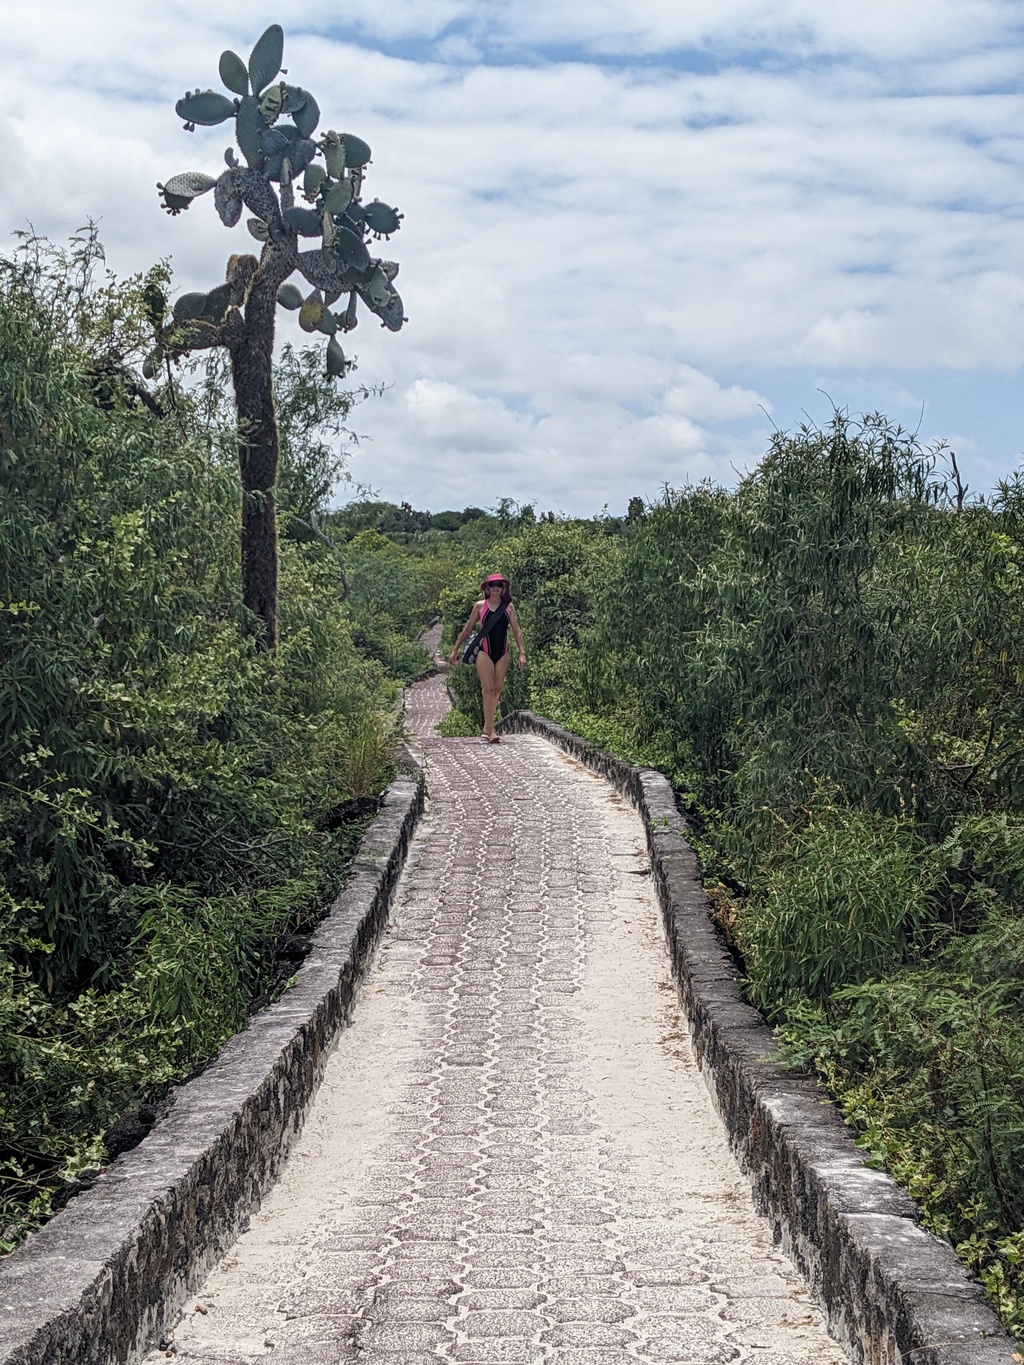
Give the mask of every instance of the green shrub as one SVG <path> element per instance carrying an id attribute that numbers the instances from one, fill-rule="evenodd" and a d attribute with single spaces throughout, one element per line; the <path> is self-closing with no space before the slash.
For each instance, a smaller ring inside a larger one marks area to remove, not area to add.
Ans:
<path id="1" fill-rule="evenodd" d="M 482 719 L 476 719 L 473 715 L 459 709 L 451 709 L 436 727 L 438 733 L 444 737 L 455 738 L 476 737 L 481 733 Z"/>
<path id="2" fill-rule="evenodd" d="M 742 904 L 738 922 L 738 938 L 746 960 L 751 999 L 770 1015 L 784 1012 L 795 998 L 828 999 L 841 986 L 877 979 L 901 965 L 912 942 L 919 938 L 929 917 L 927 870 L 899 823 L 840 808 L 816 814 L 804 828 L 789 831 L 784 850 Z"/>
<path id="3" fill-rule="evenodd" d="M 281 545 L 281 645 L 272 657 L 255 651 L 237 584 L 238 480 L 230 431 L 220 427 L 215 394 L 168 383 L 151 395 L 135 378 L 138 354 L 150 345 L 141 278 L 93 290 L 87 279 L 96 244 L 87 237 L 71 255 L 45 251 L 0 266 L 0 743 L 0 1246 L 12 1247 L 46 1213 L 55 1184 L 103 1157 L 98 1136 L 116 1119 L 205 1063 L 273 985 L 278 934 L 313 924 L 335 890 L 351 851 L 350 832 L 329 830 L 328 814 L 349 796 L 378 792 L 389 777 L 394 683 L 383 667 L 357 650 L 334 555 L 319 541 Z"/>

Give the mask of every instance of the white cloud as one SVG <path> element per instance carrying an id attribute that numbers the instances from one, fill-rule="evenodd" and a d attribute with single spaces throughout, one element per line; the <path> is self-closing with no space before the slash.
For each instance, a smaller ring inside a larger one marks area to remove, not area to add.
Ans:
<path id="1" fill-rule="evenodd" d="M 783 424 L 797 417 L 770 402 L 772 372 L 1012 371 L 1024 364 L 1024 235 L 1021 231 L 1024 105 L 1019 82 L 1020 9 L 1008 0 L 872 0 L 823 6 L 816 0 L 645 0 L 628 7 L 606 1 L 354 0 L 340 29 L 325 28 L 324 10 L 298 0 L 290 7 L 286 61 L 292 77 L 316 91 L 327 125 L 352 129 L 376 149 L 367 190 L 406 211 L 404 229 L 384 251 L 398 258 L 409 326 L 394 337 L 366 317 L 351 341 L 363 382 L 389 384 L 387 396 L 358 410 L 356 426 L 369 435 L 353 466 L 356 477 L 425 507 L 485 500 L 478 488 L 584 511 L 707 473 L 727 479 L 762 450 L 768 410 Z M 54 1 L 7 15 L 7 109 L 0 146 L 0 237 L 27 220 L 57 238 L 97 216 L 113 266 L 128 271 L 171 253 L 181 287 L 210 286 L 246 233 L 225 234 L 206 199 L 172 221 L 159 212 L 154 183 L 181 169 L 217 168 L 228 137 L 224 127 L 184 135 L 171 106 L 186 87 L 214 84 L 222 46 L 242 52 L 278 12 L 272 5 Z"/>
<path id="2" fill-rule="evenodd" d="M 683 412 L 696 421 L 710 422 L 752 417 L 761 409 L 767 407 L 767 401 L 756 392 L 736 385 L 724 389 L 714 380 L 700 371 L 685 366 L 680 368 L 676 380 L 664 397 L 665 408 L 670 412 Z"/>

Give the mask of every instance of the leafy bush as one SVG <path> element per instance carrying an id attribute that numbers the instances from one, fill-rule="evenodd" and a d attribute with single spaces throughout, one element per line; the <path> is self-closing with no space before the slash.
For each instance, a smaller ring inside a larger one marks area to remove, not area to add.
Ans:
<path id="1" fill-rule="evenodd" d="M 153 394 L 138 379 L 134 361 L 147 340 L 144 278 L 91 287 L 96 241 L 85 233 L 69 254 L 39 244 L 0 268 L 0 769 L 0 1248 L 10 1248 L 47 1210 L 54 1185 L 103 1157 L 99 1136 L 116 1119 L 203 1064 L 274 983 L 277 936 L 315 922 L 350 857 L 351 835 L 327 817 L 348 797 L 379 791 L 388 778 L 393 684 L 383 666 L 359 653 L 334 558 L 319 541 L 282 546 L 281 648 L 269 658 L 253 647 L 237 583 L 238 486 L 230 430 L 220 426 L 209 384 L 188 390 L 171 377 Z M 292 435 L 291 449 L 309 450 L 309 430 Z"/>
<path id="2" fill-rule="evenodd" d="M 436 727 L 439 734 L 449 738 L 465 738 L 478 736 L 481 731 L 482 719 L 477 719 L 473 715 L 458 709 L 453 709 L 447 713 Z"/>
<path id="3" fill-rule="evenodd" d="M 1007 1326 L 1019 1332 L 1024 1325 L 1024 1233 L 1024 1178 L 1019 1157 L 1024 1131 L 1024 1035 L 1019 964 L 1022 918 L 1003 910 L 972 940 L 955 939 L 933 965 L 838 990 L 827 1005 L 791 1004 L 780 1032 L 793 1062 L 814 1065 L 838 1097 L 845 1116 L 861 1131 L 860 1143 L 904 1185 L 921 1206 L 927 1227 L 949 1240 L 987 1287 Z M 1003 976 L 990 966 L 987 980 L 972 971 L 977 956 L 1012 939 L 1017 958 L 1016 975 Z"/>
<path id="4" fill-rule="evenodd" d="M 806 827 L 790 833 L 785 848 L 742 907 L 738 920 L 738 938 L 749 971 L 751 999 L 769 1015 L 785 1013 L 795 999 L 827 1000 L 843 985 L 876 980 L 901 965 L 929 919 L 928 879 L 906 831 L 896 821 L 871 818 L 858 811 L 835 809 L 816 815 Z"/>

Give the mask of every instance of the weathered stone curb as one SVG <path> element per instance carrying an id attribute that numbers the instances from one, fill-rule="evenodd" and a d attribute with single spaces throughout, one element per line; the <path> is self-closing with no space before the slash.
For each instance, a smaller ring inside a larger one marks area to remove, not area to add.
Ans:
<path id="1" fill-rule="evenodd" d="M 184 1302 L 237 1237 L 274 1181 L 305 1116 L 338 1033 L 348 1022 L 359 981 L 388 917 L 392 896 L 422 805 L 422 782 L 408 776 L 396 778 L 386 792 L 379 815 L 366 831 L 345 887 L 318 928 L 292 988 L 230 1041 L 201 1075 L 181 1088 L 168 1115 L 139 1147 L 119 1157 L 97 1181 L 0 1266 L 0 1364 L 8 1365 L 100 1365 L 128 1360 L 162 1339 Z"/>
<path id="2" fill-rule="evenodd" d="M 771 1221 L 776 1238 L 802 1271 L 826 1313 L 832 1333 L 869 1365 L 1011 1365 L 1015 1347 L 950 1247 L 920 1227 L 917 1206 L 889 1176 L 866 1166 L 849 1130 L 819 1085 L 782 1067 L 770 1028 L 742 998 L 739 972 L 712 927 L 709 905 L 670 785 L 662 774 L 630 765 L 530 711 L 517 711 L 501 721 L 502 730 L 538 733 L 605 778 L 633 802 L 643 817 L 675 974 L 698 1061 L 742 1167 L 751 1178 L 759 1210 Z"/>

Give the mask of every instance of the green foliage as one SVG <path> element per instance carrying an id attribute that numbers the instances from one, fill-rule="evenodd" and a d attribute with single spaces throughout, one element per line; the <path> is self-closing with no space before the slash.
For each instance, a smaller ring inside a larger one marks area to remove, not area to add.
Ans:
<path id="1" fill-rule="evenodd" d="M 435 614 L 436 596 L 419 570 L 419 565 L 389 540 L 375 531 L 366 530 L 357 534 L 345 548 L 345 560 L 351 588 L 350 605 L 355 624 L 354 636 L 363 652 L 380 661 L 391 673 L 409 683 L 432 667 L 430 655 L 416 639 Z"/>
<path id="2" fill-rule="evenodd" d="M 929 920 L 929 881 L 909 834 L 898 822 L 843 807 L 818 811 L 811 822 L 790 833 L 779 856 L 759 882 L 742 915 L 742 944 L 749 973 L 751 999 L 770 1016 L 789 1009 L 789 1002 L 804 996 L 817 1001 L 829 1000 L 840 986 L 874 980 L 899 967 Z"/>
<path id="3" fill-rule="evenodd" d="M 982 1280 L 1007 1326 L 1019 1333 L 1024 1323 L 1024 1276 L 1020 1252 L 1024 1243 L 1024 1180 L 1019 1156 L 1024 1130 L 1024 1031 L 1021 1016 L 1021 915 L 1003 908 L 973 940 L 954 940 L 929 966 L 839 990 L 828 1004 L 792 1006 L 781 1034 L 793 1062 L 815 1067 L 839 1097 L 845 1115 L 861 1133 L 860 1144 L 895 1175 L 922 1207 L 926 1225 L 949 1241 Z M 1008 973 L 997 957 L 1011 939 L 1016 960 Z M 983 977 L 975 972 L 975 963 L 995 949 L 996 955 Z"/>
<path id="4" fill-rule="evenodd" d="M 481 733 L 482 715 L 479 719 L 472 714 L 459 709 L 451 709 L 437 726 L 438 733 L 447 738 L 459 738 L 476 737 Z"/>
<path id="5" fill-rule="evenodd" d="M 0 1247 L 11 1247 L 46 1213 L 54 1184 L 103 1159 L 99 1136 L 115 1119 L 199 1067 L 245 1019 L 252 1001 L 273 988 L 277 936 L 315 924 L 350 857 L 351 833 L 326 817 L 348 797 L 380 792 L 389 775 L 393 689 L 387 670 L 358 650 L 335 556 L 318 540 L 285 542 L 282 553 L 281 644 L 273 657 L 255 648 L 239 601 L 237 553 L 239 490 L 232 432 L 216 370 L 190 391 L 168 382 L 151 395 L 136 377 L 162 272 L 97 288 L 91 283 L 99 249 L 88 231 L 61 252 L 31 238 L 18 259 L 0 263 L 0 720 Z M 291 353 L 282 359 L 283 424 L 295 506 L 308 513 L 324 494 L 331 426 L 348 412 L 338 395 L 313 381 L 307 358 Z"/>
<path id="6" fill-rule="evenodd" d="M 297 517 L 307 522 L 313 512 L 322 515 L 341 482 L 348 481 L 347 466 L 354 437 L 347 425 L 352 408 L 372 394 L 368 388 L 348 392 L 324 381 L 315 347 L 308 347 L 298 351 L 288 342 L 282 347 L 274 372 L 275 403 L 281 435 L 281 465 L 276 492 L 277 503 L 282 517 Z"/>

